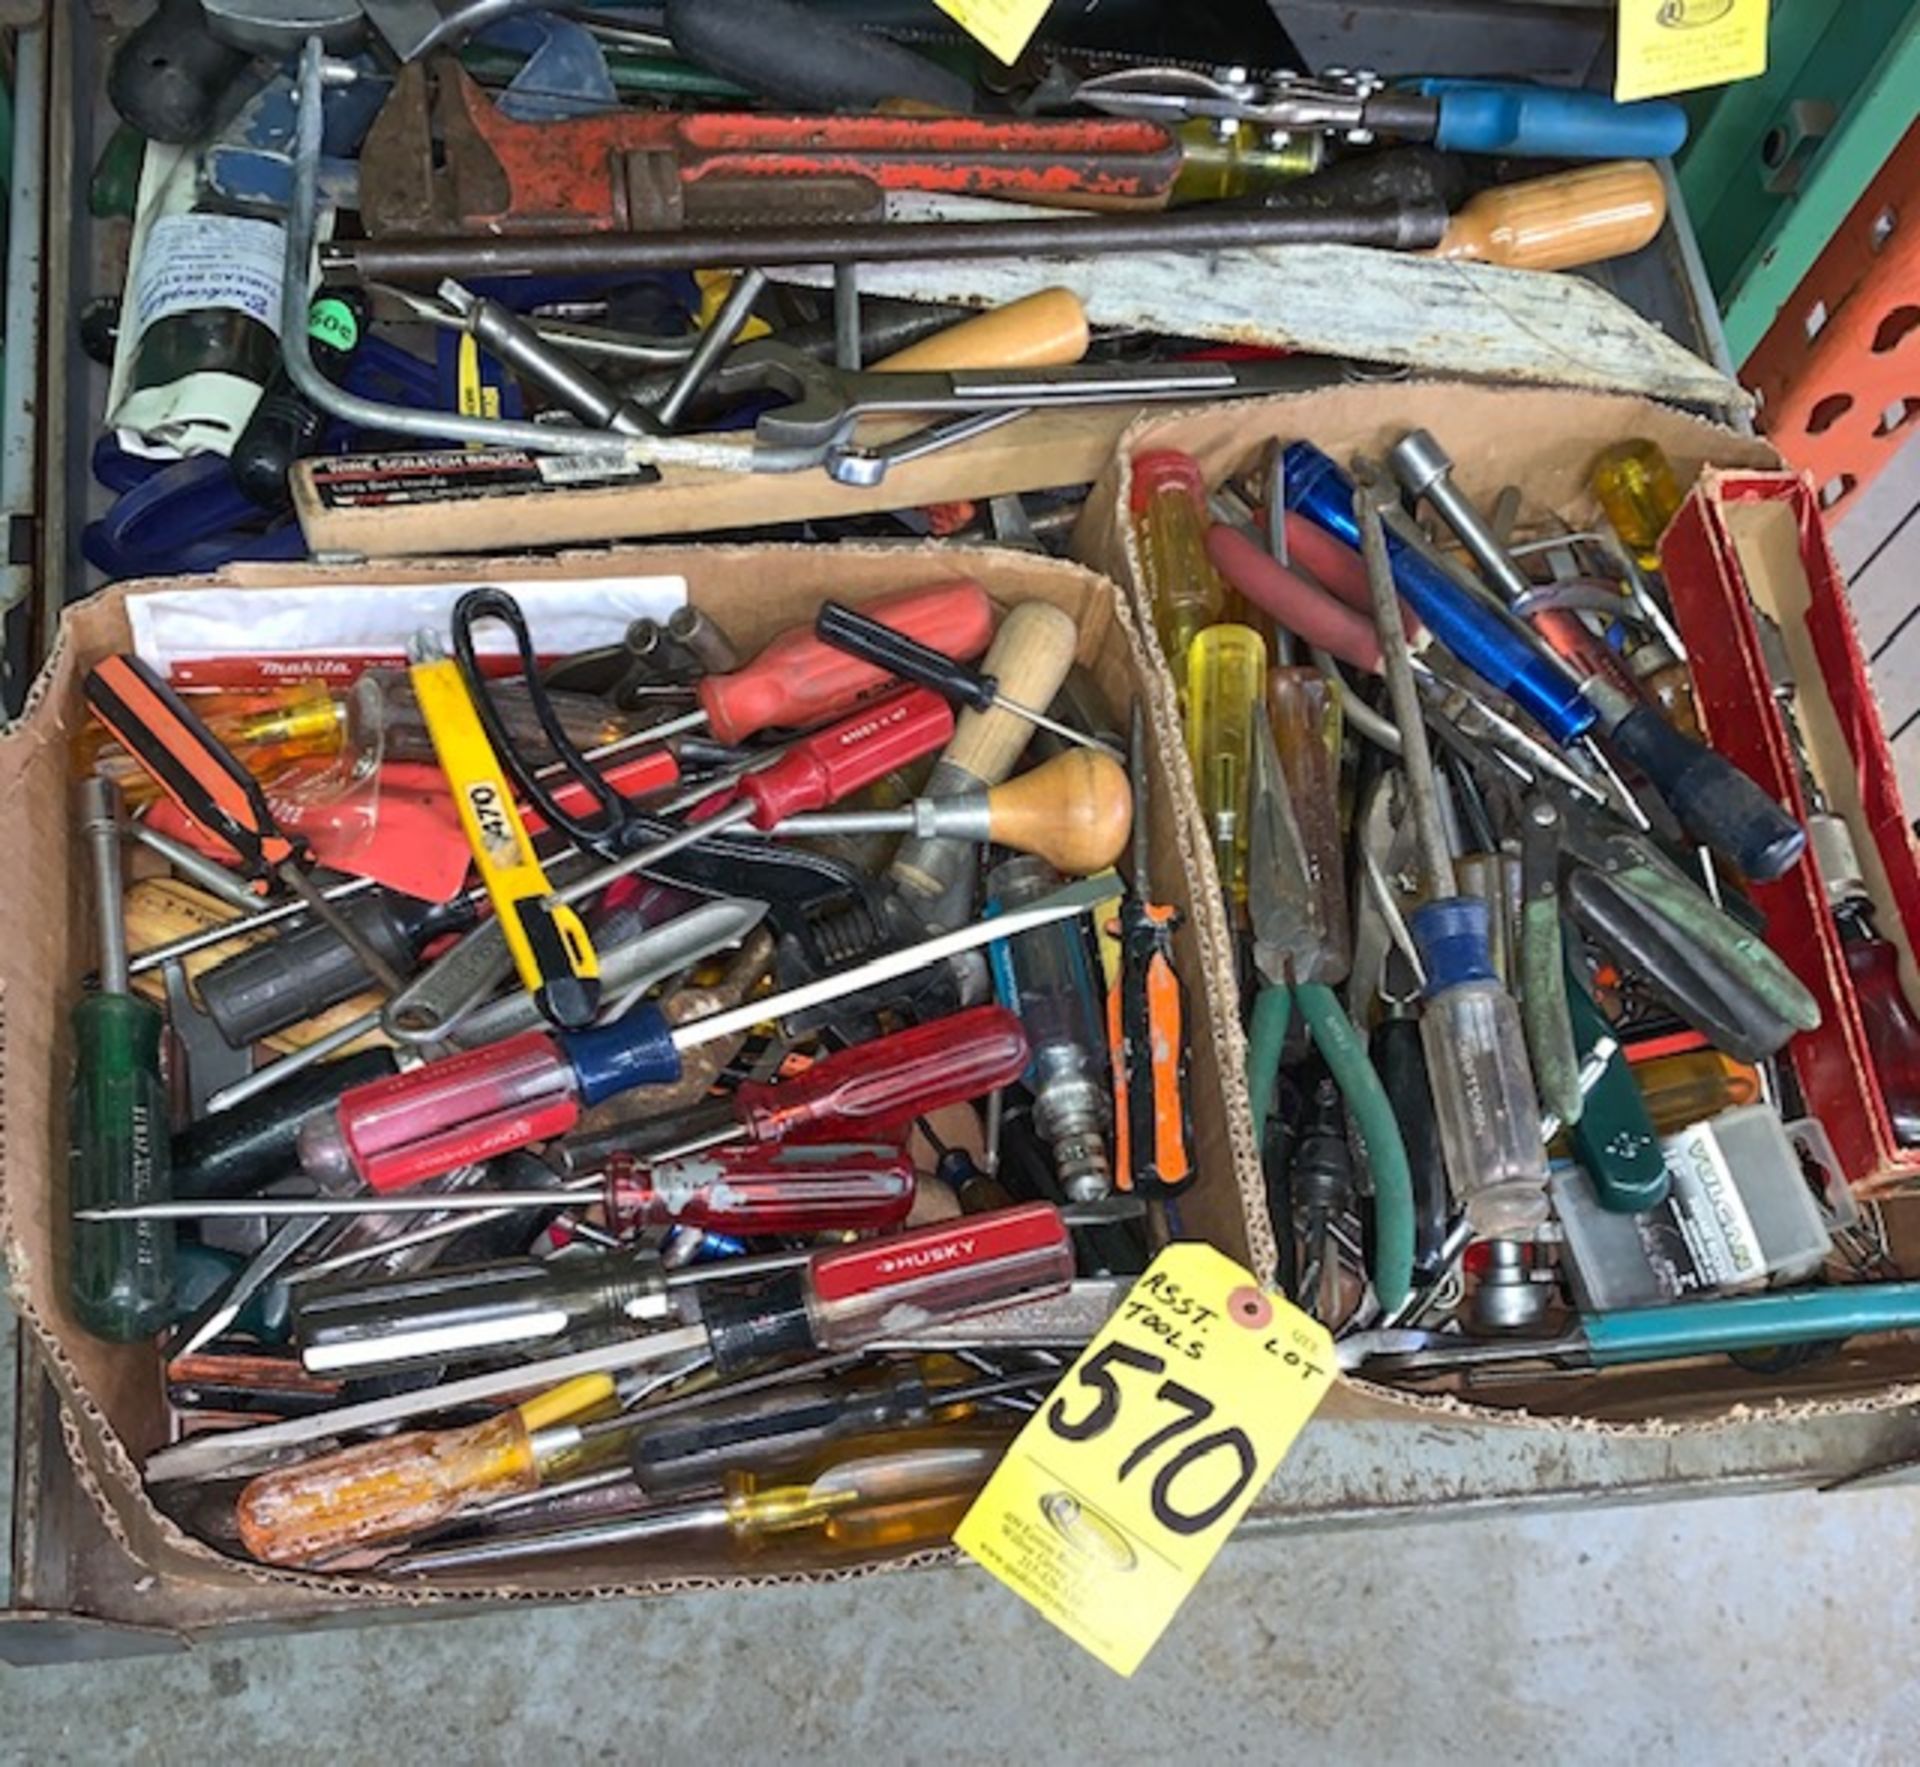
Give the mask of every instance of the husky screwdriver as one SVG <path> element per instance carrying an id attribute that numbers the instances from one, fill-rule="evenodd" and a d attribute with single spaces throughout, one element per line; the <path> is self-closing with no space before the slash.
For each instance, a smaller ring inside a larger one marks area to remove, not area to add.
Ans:
<path id="1" fill-rule="evenodd" d="M 83 688 L 91 712 L 185 814 L 234 850 L 247 876 L 264 888 L 269 878 L 278 878 L 353 950 L 374 980 L 390 994 L 400 991 L 402 980 L 384 954 L 324 896 L 300 868 L 306 849 L 279 828 L 260 785 L 207 728 L 196 712 L 139 656 L 111 655 L 87 673 Z"/>

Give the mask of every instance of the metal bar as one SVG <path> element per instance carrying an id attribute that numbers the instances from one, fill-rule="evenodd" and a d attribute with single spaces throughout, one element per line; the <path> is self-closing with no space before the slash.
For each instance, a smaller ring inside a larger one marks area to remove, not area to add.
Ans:
<path id="1" fill-rule="evenodd" d="M 322 272 L 371 281 L 418 282 L 460 278 L 818 264 L 851 259 L 865 263 L 1025 256 L 1036 252 L 1080 256 L 1147 251 L 1199 252 L 1313 242 L 1418 250 L 1438 242 L 1424 215 L 1378 206 L 1344 211 L 1172 211 L 1145 216 L 1078 215 L 1055 221 L 976 221 L 945 223 L 873 223 L 842 227 L 781 226 L 651 233 L 390 239 L 337 243 L 321 248 Z"/>
<path id="2" fill-rule="evenodd" d="M 6 267 L 4 375 L 6 394 L 0 416 L 0 519 L 5 521 L 7 543 L 0 557 L 0 610 L 12 609 L 27 597 L 34 583 L 33 549 L 17 545 L 12 532 L 17 523 L 34 523 L 39 505 L 39 444 L 43 415 L 40 381 L 42 337 L 43 220 L 46 202 L 47 25 L 22 26 L 15 36 L 13 157 Z"/>

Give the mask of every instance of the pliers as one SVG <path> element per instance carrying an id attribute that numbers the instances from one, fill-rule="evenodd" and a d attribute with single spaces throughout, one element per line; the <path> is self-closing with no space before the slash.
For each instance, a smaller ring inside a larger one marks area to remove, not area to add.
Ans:
<path id="1" fill-rule="evenodd" d="M 1272 1108 L 1289 1024 L 1295 1004 L 1345 1101 L 1365 1146 L 1374 1189 L 1373 1284 L 1381 1309 L 1390 1311 L 1404 1301 L 1412 1282 L 1414 1235 L 1412 1181 L 1405 1144 L 1386 1091 L 1333 988 L 1347 971 L 1347 952 L 1331 948 L 1315 921 L 1315 896 L 1269 718 L 1263 705 L 1257 707 L 1250 782 L 1249 912 L 1254 934 L 1254 962 L 1264 984 L 1256 991 L 1250 1018 L 1248 1078 L 1256 1140 L 1263 1140 Z"/>

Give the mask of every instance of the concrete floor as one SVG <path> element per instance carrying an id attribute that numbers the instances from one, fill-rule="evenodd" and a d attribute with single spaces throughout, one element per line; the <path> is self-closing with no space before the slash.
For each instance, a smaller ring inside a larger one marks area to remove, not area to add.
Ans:
<path id="1" fill-rule="evenodd" d="M 1907 1666 L 1917 1641 L 1920 1494 L 1897 1490 L 1798 1493 L 1244 1540 L 1231 1546 L 1132 1684 L 1113 1678 L 983 1575 L 963 1569 L 832 1587 L 517 1614 L 223 1645 L 179 1657 L 100 1666 L 0 1671 L 0 1760 L 38 1763 L 405 1762 L 1168 1761 L 1424 1763 L 1538 1754 L 1559 1763 L 1907 1763 L 1920 1751 L 1920 1682 Z"/>

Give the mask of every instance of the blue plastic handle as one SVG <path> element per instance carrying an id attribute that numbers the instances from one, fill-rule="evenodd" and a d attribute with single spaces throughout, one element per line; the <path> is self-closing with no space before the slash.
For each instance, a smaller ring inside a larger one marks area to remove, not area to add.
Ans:
<path id="1" fill-rule="evenodd" d="M 582 1104 L 590 1106 L 638 1085 L 674 1082 L 681 1077 L 682 1061 L 672 1035 L 672 1027 L 656 1007 L 642 1004 L 610 1024 L 578 1032 L 558 1033 L 555 1039 L 574 1068 Z"/>
<path id="2" fill-rule="evenodd" d="M 1688 136 L 1688 116 L 1681 105 L 1663 99 L 1621 104 L 1601 93 L 1505 82 L 1431 78 L 1415 82 L 1413 90 L 1440 101 L 1436 145 L 1443 150 L 1534 157 L 1599 159 L 1668 157 L 1678 151 Z"/>
<path id="3" fill-rule="evenodd" d="M 1855 1335 L 1920 1328 L 1920 1282 L 1895 1282 L 1808 1289 L 1684 1303 L 1628 1311 L 1583 1315 L 1581 1321 L 1596 1367 L 1838 1339 Z"/>
<path id="4" fill-rule="evenodd" d="M 1469 669 L 1532 716 L 1556 742 L 1565 745 L 1577 739 L 1594 725 L 1596 713 L 1582 696 L 1574 678 L 1556 662 L 1536 650 L 1496 612 L 1457 587 L 1418 554 L 1389 533 L 1387 543 L 1397 588 L 1432 634 Z M 1352 482 L 1328 456 L 1308 442 L 1295 442 L 1286 449 L 1284 464 L 1286 505 L 1357 549 L 1359 541 Z"/>

